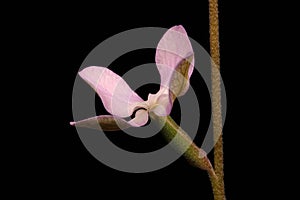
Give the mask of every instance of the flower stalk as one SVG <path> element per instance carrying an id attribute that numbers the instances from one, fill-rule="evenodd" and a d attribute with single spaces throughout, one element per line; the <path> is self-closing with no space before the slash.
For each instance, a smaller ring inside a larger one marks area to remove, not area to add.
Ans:
<path id="1" fill-rule="evenodd" d="M 163 117 L 151 114 L 151 119 L 155 121 L 158 125 L 163 127 L 161 131 L 164 137 L 168 142 L 173 141 L 173 148 L 180 153 L 184 153 L 183 155 L 186 159 L 192 166 L 197 167 L 203 170 L 206 170 L 209 176 L 212 187 L 213 194 L 215 200 L 224 200 L 225 198 L 224 191 L 220 184 L 219 185 L 220 179 L 216 174 L 214 169 L 210 161 L 207 156 L 206 152 L 195 144 L 186 132 L 179 126 L 177 124 L 170 116 Z"/>
<path id="2" fill-rule="evenodd" d="M 180 153 L 184 153 L 184 156 L 190 164 L 201 169 L 209 171 L 213 171 L 212 165 L 207 157 L 206 152 L 200 148 L 196 146 L 196 145 L 185 131 L 169 116 L 162 117 L 162 116 L 151 115 L 151 118 L 155 120 L 156 123 L 163 126 L 161 131 L 165 139 L 169 142 L 173 140 L 173 144 L 172 144 L 175 150 L 176 150 Z"/>

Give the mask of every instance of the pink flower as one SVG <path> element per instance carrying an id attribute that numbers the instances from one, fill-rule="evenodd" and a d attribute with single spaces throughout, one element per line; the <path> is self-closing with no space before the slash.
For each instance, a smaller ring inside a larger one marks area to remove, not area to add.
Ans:
<path id="1" fill-rule="evenodd" d="M 121 77 L 107 68 L 94 66 L 88 67 L 79 72 L 80 77 L 86 81 L 97 93 L 100 97 L 105 108 L 111 115 L 102 115 L 83 120 L 76 122 L 70 122 L 71 125 L 93 128 L 98 128 L 100 123 L 103 130 L 113 130 L 124 129 L 130 127 L 139 127 L 144 125 L 147 123 L 149 115 L 154 114 L 160 116 L 166 116 L 170 114 L 173 104 L 174 99 L 185 94 L 189 87 L 189 80 L 194 68 L 194 63 L 193 50 L 185 29 L 181 26 L 174 26 L 165 33 L 158 44 L 155 59 L 161 80 L 161 86 L 159 91 L 155 94 L 148 94 L 148 101 L 145 101 L 135 93 Z M 124 120 L 123 118 L 131 116 L 136 110 L 135 117 L 129 121 Z"/>

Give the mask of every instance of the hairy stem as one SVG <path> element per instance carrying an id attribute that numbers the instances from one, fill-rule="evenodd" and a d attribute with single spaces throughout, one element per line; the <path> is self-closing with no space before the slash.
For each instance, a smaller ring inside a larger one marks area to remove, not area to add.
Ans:
<path id="1" fill-rule="evenodd" d="M 219 177 L 216 175 L 214 171 L 208 171 L 209 176 L 212 187 L 213 192 L 214 200 L 225 200 L 225 195 L 223 191 L 224 191 L 220 184 L 219 185 L 220 180 L 219 182 Z"/>
<path id="2" fill-rule="evenodd" d="M 211 65 L 212 69 L 211 73 L 212 79 L 212 107 L 213 127 L 215 144 L 214 149 L 214 162 L 215 172 L 219 180 L 218 179 L 219 187 L 221 194 L 224 197 L 219 199 L 225 199 L 224 179 L 223 160 L 223 149 L 222 126 L 221 100 L 220 73 L 220 61 L 219 38 L 219 31 L 218 8 L 218 0 L 209 0 L 209 12 L 210 34 L 210 52 L 212 59 Z"/>

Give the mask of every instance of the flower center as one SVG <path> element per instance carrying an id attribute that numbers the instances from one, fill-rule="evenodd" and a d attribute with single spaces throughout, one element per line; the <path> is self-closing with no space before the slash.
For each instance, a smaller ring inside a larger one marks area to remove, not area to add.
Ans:
<path id="1" fill-rule="evenodd" d="M 169 93 L 167 89 L 163 89 L 161 88 L 159 92 L 155 94 L 149 94 L 148 96 L 148 100 L 141 103 L 136 104 L 135 107 L 134 111 L 132 115 L 133 117 L 138 110 L 142 109 L 146 110 L 149 114 L 153 113 L 159 116 L 167 116 L 169 113 L 171 109 L 172 103 L 170 103 Z"/>
<path id="2" fill-rule="evenodd" d="M 150 94 L 148 95 L 148 99 L 146 102 L 148 109 L 147 109 L 149 113 L 152 112 L 160 116 L 165 116 L 169 114 L 167 111 L 168 110 L 169 102 L 169 95 L 167 90 L 163 89 L 161 89 L 158 93 L 154 94 Z"/>

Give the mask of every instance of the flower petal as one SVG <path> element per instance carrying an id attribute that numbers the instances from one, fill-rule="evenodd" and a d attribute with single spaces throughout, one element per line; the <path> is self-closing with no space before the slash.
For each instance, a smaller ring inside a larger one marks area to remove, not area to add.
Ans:
<path id="1" fill-rule="evenodd" d="M 180 25 L 181 26 L 175 26 L 169 29 L 163 36 L 158 44 L 156 54 L 156 59 L 155 57 L 156 62 L 161 78 L 161 85 L 168 88 L 171 77 L 176 68 L 180 62 L 194 54 L 193 51 L 192 46 L 189 39 L 187 34 L 184 28 Z M 194 58 L 190 62 L 190 66 L 188 70 L 187 76 L 189 80 L 194 68 Z M 188 83 L 182 91 L 186 91 L 189 86 Z M 178 94 L 180 96 L 184 94 Z"/>
<path id="2" fill-rule="evenodd" d="M 82 70 L 79 74 L 97 93 L 100 97 L 102 101 L 104 106 L 108 112 L 115 116 L 123 117 L 127 117 L 131 115 L 136 107 L 144 100 L 136 94 L 121 77 L 113 72 L 107 68 L 101 67 L 92 66 L 86 68 Z"/>
<path id="3" fill-rule="evenodd" d="M 134 118 L 128 122 L 128 124 L 134 127 L 139 127 L 145 125 L 148 121 L 149 117 L 148 116 L 148 111 L 144 110 L 145 109 L 141 109 L 137 111 L 136 110 L 135 117 L 136 118 Z"/>
<path id="4" fill-rule="evenodd" d="M 140 110 L 136 111 L 135 118 L 133 119 L 128 122 L 123 119 L 122 118 L 110 115 L 102 115 L 90 118 L 75 122 L 70 122 L 70 125 L 80 127 L 84 127 L 99 130 L 99 129 L 105 131 L 113 131 L 122 130 L 126 129 L 130 127 L 139 127 L 145 125 L 148 121 L 148 112 L 145 110 Z"/>
<path id="5" fill-rule="evenodd" d="M 187 58 L 182 60 L 177 66 L 171 77 L 169 84 L 170 97 L 173 103 L 175 99 L 175 98 L 179 96 L 181 96 L 186 93 L 189 87 L 189 81 L 188 72 L 192 61 L 194 56 L 192 55 Z"/>

